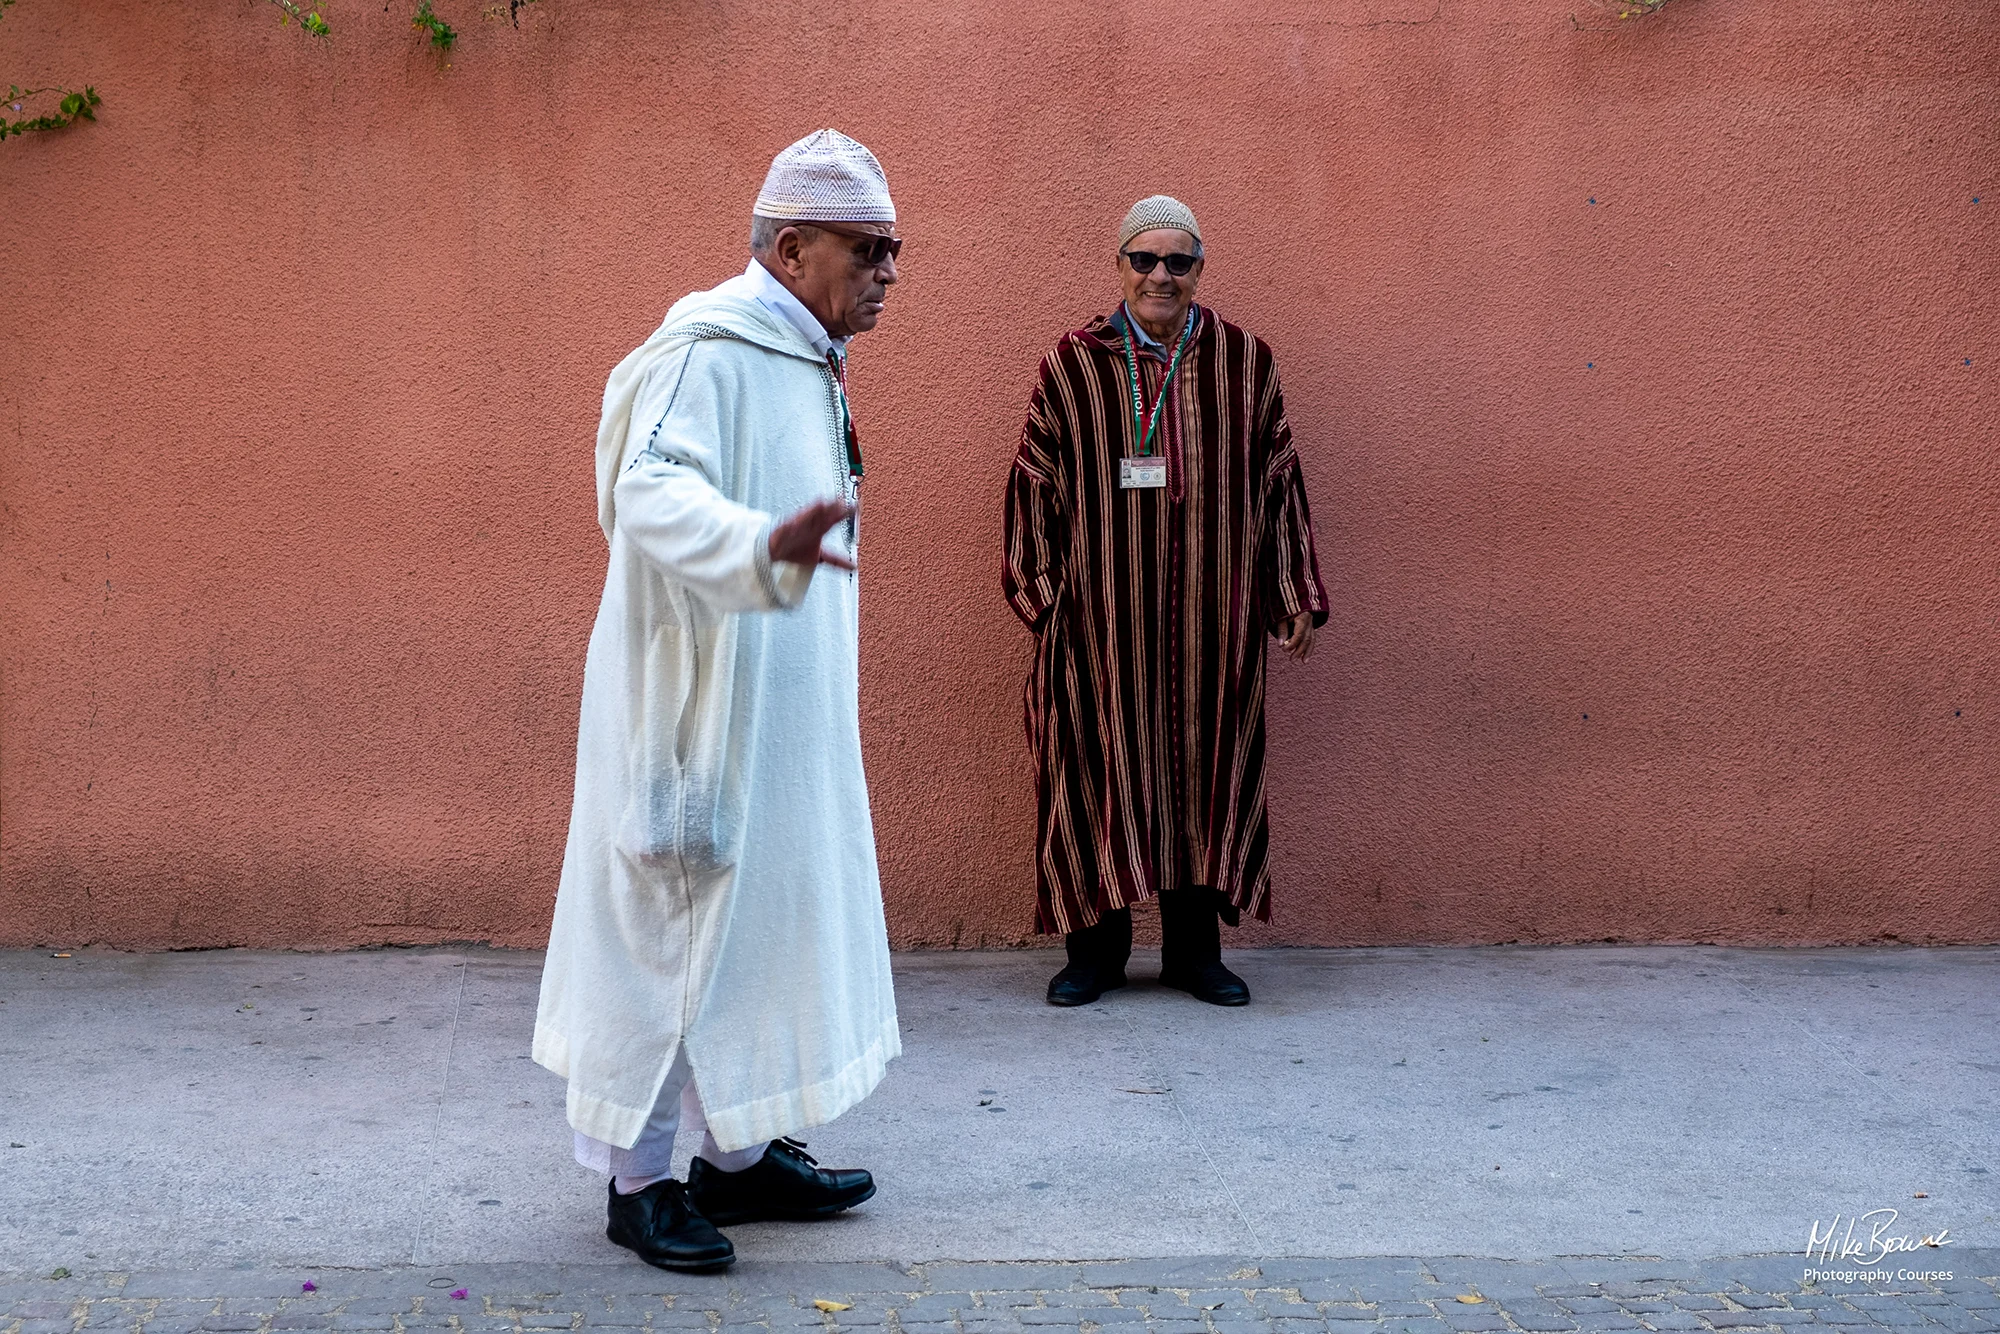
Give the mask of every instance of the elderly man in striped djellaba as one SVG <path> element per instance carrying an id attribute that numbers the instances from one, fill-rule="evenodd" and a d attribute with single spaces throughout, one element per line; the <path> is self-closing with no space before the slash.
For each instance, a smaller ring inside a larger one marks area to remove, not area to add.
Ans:
<path id="1" fill-rule="evenodd" d="M 1246 1005 L 1250 991 L 1220 960 L 1220 920 L 1270 919 L 1264 725 L 1265 635 L 1302 661 L 1327 615 L 1302 479 L 1270 347 L 1193 300 L 1205 260 L 1194 213 L 1172 197 L 1152 196 L 1133 206 L 1120 228 L 1117 263 L 1124 296 L 1116 310 L 1065 336 L 1044 359 L 1007 489 L 1003 586 L 1010 604 L 1039 640 L 1026 689 L 1026 723 L 1038 780 L 1037 930 L 1064 934 L 1069 960 L 1047 989 L 1051 1004 L 1082 1005 L 1125 983 L 1133 902 L 1158 897 L 1163 928 L 1162 983 L 1218 1005 Z"/>

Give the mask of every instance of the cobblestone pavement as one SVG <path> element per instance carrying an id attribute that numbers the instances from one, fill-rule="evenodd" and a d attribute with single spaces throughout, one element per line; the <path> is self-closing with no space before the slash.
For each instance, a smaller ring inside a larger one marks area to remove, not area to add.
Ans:
<path id="1" fill-rule="evenodd" d="M 1919 1334 L 2000 1332 L 2000 1251 L 1938 1249 L 1903 1270 L 1950 1277 L 1802 1285 L 1805 1258 L 1794 1254 L 1683 1262 L 1600 1257 L 1536 1263 L 1470 1259 L 1140 1260 L 1071 1263 L 741 1263 L 719 1276 L 674 1275 L 636 1265 L 499 1265 L 361 1270 L 225 1270 L 79 1275 L 0 1275 L 0 1334 L 258 1334 L 291 1330 L 375 1331 L 387 1334 L 527 1334 L 551 1330 L 823 1331 L 827 1334 L 1283 1334 L 1597 1334 L 1601 1331 L 1772 1331 L 1800 1325 Z"/>

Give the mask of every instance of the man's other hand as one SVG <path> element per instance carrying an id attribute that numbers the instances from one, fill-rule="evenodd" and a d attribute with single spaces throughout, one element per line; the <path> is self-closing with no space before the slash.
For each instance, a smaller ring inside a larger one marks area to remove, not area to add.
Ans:
<path id="1" fill-rule="evenodd" d="M 824 548 L 822 543 L 826 533 L 855 514 L 858 507 L 839 499 L 824 499 L 806 505 L 772 527 L 769 539 L 769 555 L 774 562 L 788 562 L 812 567 L 823 563 L 851 572 L 857 568 L 855 562 L 844 555 Z"/>
<path id="2" fill-rule="evenodd" d="M 1309 657 L 1314 640 L 1315 630 L 1312 612 L 1307 611 L 1280 624 L 1278 642 L 1285 652 L 1296 660 L 1303 662 Z"/>

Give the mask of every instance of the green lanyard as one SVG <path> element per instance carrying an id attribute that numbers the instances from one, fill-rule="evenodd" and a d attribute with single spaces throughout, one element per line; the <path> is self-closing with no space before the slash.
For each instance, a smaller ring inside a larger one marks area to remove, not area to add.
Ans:
<path id="1" fill-rule="evenodd" d="M 1151 456 L 1150 442 L 1157 427 L 1166 396 L 1187 344 L 1194 322 L 1194 312 L 1191 308 L 1148 421 L 1144 415 L 1140 386 L 1140 375 L 1130 328 L 1131 317 L 1129 310 L 1122 312 L 1121 333 L 1128 366 L 1132 396 L 1134 433 L 1139 439 L 1138 454 L 1142 456 Z"/>
<path id="2" fill-rule="evenodd" d="M 837 399 L 849 474 L 858 484 L 863 472 L 858 436 L 854 426 L 845 386 L 844 360 L 836 350 L 828 349 L 827 362 L 832 373 Z"/>
<path id="3" fill-rule="evenodd" d="M 827 361 L 836 394 L 846 460 L 851 485 L 857 497 L 863 470 L 857 431 L 854 426 L 845 384 L 844 358 L 834 349 L 829 348 L 827 355 Z M 846 543 L 851 554 L 854 548 L 856 539 L 856 516 L 850 513 L 845 524 Z"/>

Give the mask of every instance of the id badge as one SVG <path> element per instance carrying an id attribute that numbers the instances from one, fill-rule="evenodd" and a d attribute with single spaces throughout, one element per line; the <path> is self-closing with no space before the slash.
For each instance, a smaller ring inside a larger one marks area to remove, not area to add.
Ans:
<path id="1" fill-rule="evenodd" d="M 1120 489 L 1164 488 L 1167 483 L 1167 463 L 1164 456 L 1125 456 L 1120 459 Z"/>

